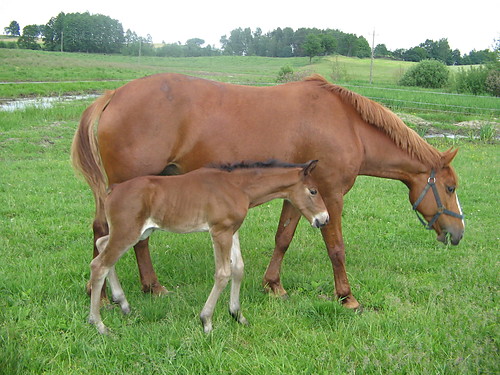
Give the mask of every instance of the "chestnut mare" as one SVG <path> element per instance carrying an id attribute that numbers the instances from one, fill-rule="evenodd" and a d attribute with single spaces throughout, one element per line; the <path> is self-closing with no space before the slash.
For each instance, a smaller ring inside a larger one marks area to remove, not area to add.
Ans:
<path id="1" fill-rule="evenodd" d="M 438 240 L 445 242 L 450 236 L 452 244 L 457 245 L 464 234 L 464 222 L 456 193 L 457 177 L 450 164 L 457 151 L 440 152 L 428 144 L 389 110 L 381 105 L 346 89 L 329 83 L 317 74 L 305 80 L 271 87 L 250 87 L 222 83 L 176 74 L 161 74 L 135 80 L 98 98 L 84 113 L 72 145 L 73 166 L 84 175 L 94 194 L 96 202 L 96 214 L 93 227 L 95 240 L 108 233 L 103 204 L 107 184 L 114 184 L 142 175 L 186 173 L 212 162 L 229 162 L 237 160 L 259 160 L 271 158 L 299 164 L 311 159 L 322 159 L 314 174 L 331 218 L 330 223 L 321 230 L 333 268 L 336 295 L 347 308 L 358 308 L 359 304 L 351 292 L 345 268 L 345 250 L 341 224 L 344 195 L 352 188 L 358 174 L 400 180 L 409 188 L 410 201 L 436 231 Z M 263 281 L 267 289 L 278 295 L 286 295 L 280 280 L 281 262 L 295 232 L 301 214 L 285 200 L 275 238 L 275 249 Z M 151 264 L 147 241 L 141 241 L 135 247 L 143 290 L 161 294 L 166 290 L 159 282 Z M 422 194 L 429 181 L 434 183 L 433 194 Z M 438 193 L 440 204 L 432 196 Z"/>
<path id="2" fill-rule="evenodd" d="M 127 250 L 138 242 L 147 238 L 156 229 L 179 233 L 209 231 L 213 242 L 216 269 L 214 285 L 200 316 L 206 334 L 212 330 L 212 316 L 217 300 L 231 277 L 230 313 L 239 323 L 247 324 L 245 317 L 241 314 L 239 296 L 244 267 L 239 244 L 238 231 L 249 209 L 277 198 L 286 199 L 317 228 L 327 225 L 329 218 L 327 209 L 310 174 L 316 165 L 317 160 L 303 165 L 276 163 L 278 162 L 229 165 L 220 169 L 202 168 L 180 176 L 144 176 L 135 178 L 111 187 L 112 191 L 105 201 L 105 213 L 110 229 L 109 234 L 97 240 L 97 246 L 100 253 L 91 263 L 91 304 L 89 321 L 97 326 L 100 333 L 106 333 L 107 329 L 100 317 L 100 292 L 107 276 L 112 292 L 113 299 L 118 303 L 125 314 L 131 311 L 113 266 Z"/>

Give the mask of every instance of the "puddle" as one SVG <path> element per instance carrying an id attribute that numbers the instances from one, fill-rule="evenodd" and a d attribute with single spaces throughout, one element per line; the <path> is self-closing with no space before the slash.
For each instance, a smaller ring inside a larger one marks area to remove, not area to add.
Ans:
<path id="1" fill-rule="evenodd" d="M 32 108 L 45 109 L 53 107 L 57 103 L 68 102 L 72 101 L 90 99 L 98 97 L 99 96 L 94 94 L 92 95 L 72 95 L 56 97 L 46 97 L 32 98 L 9 100 L 11 99 L 0 99 L 0 111 L 10 112 L 14 112 L 19 110 L 23 110 L 27 108 Z"/>

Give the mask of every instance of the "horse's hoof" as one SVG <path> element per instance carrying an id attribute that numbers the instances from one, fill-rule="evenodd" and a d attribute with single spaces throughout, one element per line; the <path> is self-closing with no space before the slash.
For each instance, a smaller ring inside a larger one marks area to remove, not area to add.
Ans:
<path id="1" fill-rule="evenodd" d="M 350 309 L 355 310 L 362 309 L 361 305 L 359 303 L 353 295 L 352 294 L 345 297 L 339 297 L 340 301 L 344 307 Z"/>
<path id="2" fill-rule="evenodd" d="M 267 293 L 273 296 L 280 297 L 285 300 L 289 298 L 288 294 L 285 289 L 284 289 L 280 283 L 265 283 L 263 284 L 264 292 Z"/>
<path id="3" fill-rule="evenodd" d="M 151 285 L 145 286 L 144 285 L 142 289 L 144 293 L 149 293 L 155 296 L 163 296 L 172 293 L 159 283 Z"/>

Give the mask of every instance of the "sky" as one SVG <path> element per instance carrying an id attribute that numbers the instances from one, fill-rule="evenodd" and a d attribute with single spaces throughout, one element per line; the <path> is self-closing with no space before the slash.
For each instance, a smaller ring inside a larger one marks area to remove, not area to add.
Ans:
<path id="1" fill-rule="evenodd" d="M 208 44 L 220 47 L 219 39 L 224 35 L 229 36 L 232 29 L 249 27 L 253 31 L 260 26 L 264 34 L 279 27 L 290 27 L 295 30 L 302 27 L 325 29 L 338 29 L 343 32 L 365 37 L 371 45 L 375 33 L 375 45 L 384 44 L 390 50 L 401 48 L 406 49 L 416 46 L 428 39 L 436 41 L 446 37 L 452 50 L 459 49 L 462 54 L 475 50 L 492 49 L 496 39 L 500 39 L 500 0 L 453 1 L 447 0 L 420 0 L 407 2 L 399 0 L 309 0 L 304 1 L 262 0 L 239 1 L 235 0 L 162 0 L 158 1 L 94 0 L 73 1 L 69 0 L 22 0 L 2 0 L 0 4 L 0 32 L 14 20 L 22 27 L 32 24 L 44 24 L 61 12 L 69 13 L 86 12 L 106 15 L 121 22 L 125 32 L 128 28 L 144 38 L 150 33 L 154 43 L 183 43 L 192 38 L 201 38 Z"/>

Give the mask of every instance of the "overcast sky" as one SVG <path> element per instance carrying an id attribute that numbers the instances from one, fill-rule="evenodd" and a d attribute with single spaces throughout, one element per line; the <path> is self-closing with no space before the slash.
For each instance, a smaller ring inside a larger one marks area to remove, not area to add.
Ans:
<path id="1" fill-rule="evenodd" d="M 155 43 L 173 43 L 179 41 L 184 44 L 189 38 L 202 38 L 208 44 L 218 46 L 221 35 L 229 35 L 232 29 L 250 27 L 253 31 L 259 26 L 264 33 L 279 28 L 290 27 L 296 30 L 301 27 L 310 27 L 335 29 L 365 37 L 371 45 L 373 29 L 375 32 L 375 44 L 385 44 L 389 50 L 414 47 L 428 39 L 437 40 L 447 38 L 451 49 L 459 49 L 462 54 L 493 47 L 494 41 L 500 38 L 500 0 L 453 1 L 445 0 L 421 0 L 413 1 L 389 0 L 309 0 L 303 1 L 285 0 L 250 0 L 246 1 L 228 0 L 163 0 L 159 1 L 93 0 L 74 1 L 70 0 L 1 0 L 0 5 L 0 32 L 14 20 L 22 27 L 31 24 L 44 24 L 61 12 L 70 13 L 87 11 L 93 14 L 103 14 L 121 22 L 125 32 L 128 28 L 145 38 L 150 33 Z"/>

